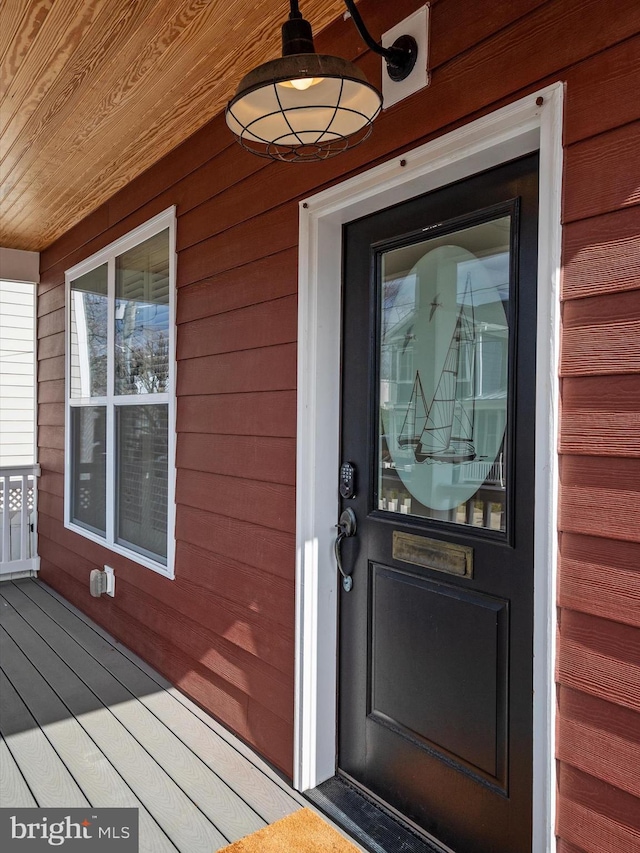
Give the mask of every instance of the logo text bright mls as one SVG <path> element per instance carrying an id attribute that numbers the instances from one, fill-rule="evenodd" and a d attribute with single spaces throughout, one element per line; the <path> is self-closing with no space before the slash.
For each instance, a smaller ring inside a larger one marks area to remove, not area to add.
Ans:
<path id="1" fill-rule="evenodd" d="M 90 839 L 94 836 L 88 831 L 92 823 L 86 819 L 81 823 L 73 822 L 68 814 L 63 820 L 49 823 L 47 817 L 42 817 L 41 822 L 25 823 L 18 821 L 15 815 L 10 815 L 11 840 L 34 839 L 46 840 L 50 845 L 57 846 L 64 844 L 65 840 L 76 839 Z"/>
<path id="2" fill-rule="evenodd" d="M 0 808 L 0 851 L 14 853 L 46 853 L 54 849 L 66 853 L 139 853 L 139 809 L 130 807 L 98 808 L 89 806 L 82 808 Z"/>

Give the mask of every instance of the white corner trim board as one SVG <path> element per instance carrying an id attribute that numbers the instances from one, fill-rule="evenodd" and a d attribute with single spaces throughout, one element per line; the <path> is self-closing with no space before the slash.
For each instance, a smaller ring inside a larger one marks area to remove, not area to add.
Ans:
<path id="1" fill-rule="evenodd" d="M 299 260 L 296 566 L 296 704 L 294 758 L 294 786 L 302 792 L 333 776 L 336 768 L 336 710 L 338 577 L 332 554 L 338 502 L 342 229 L 342 224 L 537 150 L 540 154 L 540 189 L 539 212 L 535 537 L 534 562 L 534 733 L 533 852 L 547 853 L 555 849 L 554 695 L 557 467 L 556 447 L 558 386 L 559 284 L 561 243 L 560 200 L 562 175 L 562 83 L 538 91 L 425 145 L 306 199 L 300 206 Z"/>

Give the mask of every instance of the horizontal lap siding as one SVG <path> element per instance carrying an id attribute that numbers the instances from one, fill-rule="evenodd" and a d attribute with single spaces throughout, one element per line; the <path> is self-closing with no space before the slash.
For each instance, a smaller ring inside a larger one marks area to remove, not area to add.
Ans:
<path id="1" fill-rule="evenodd" d="M 639 673 L 632 656 L 639 636 L 640 410 L 640 195 L 638 191 L 640 112 L 636 86 L 640 67 L 640 15 L 636 0 L 621 0 L 609 15 L 596 0 L 499 0 L 485 8 L 459 0 L 438 0 L 432 4 L 431 87 L 381 114 L 368 143 L 329 162 L 297 168 L 249 157 L 231 139 L 220 116 L 43 252 L 39 308 L 39 402 L 43 577 L 158 668 L 288 774 L 292 768 L 295 501 L 297 202 L 306 196 L 556 80 L 566 82 L 564 193 L 563 197 L 561 527 L 558 756 L 560 760 L 558 828 L 562 853 L 638 851 L 638 794 L 637 759 L 639 710 L 634 699 Z M 62 529 L 64 387 L 62 367 L 64 270 L 173 203 L 178 207 L 178 324 L 177 563 L 173 583 Z M 365 49 L 350 22 L 338 21 L 316 39 L 318 50 L 354 58 L 374 82 L 380 78 L 379 59 Z M 414 0 L 388 4 L 362 0 L 361 9 L 375 37 L 422 4 Z M 114 601 L 88 597 L 88 570 L 109 560 L 122 582 Z M 581 821 L 593 822 L 594 833 L 583 832 Z"/>
<path id="2" fill-rule="evenodd" d="M 291 773 L 293 728 L 296 306 L 297 253 L 295 228 L 280 252 L 264 241 L 252 240 L 257 255 L 242 258 L 242 246 L 253 227 L 238 223 L 238 239 L 229 241 L 222 232 L 210 255 L 191 248 L 191 259 L 181 250 L 177 265 L 184 280 L 185 270 L 199 269 L 194 282 L 179 281 L 177 355 L 178 359 L 178 447 L 176 580 L 172 583 L 62 528 L 64 471 L 64 271 L 75 259 L 89 254 L 124 233 L 141 220 L 178 200 L 178 241 L 187 233 L 178 199 L 167 188 L 162 199 L 146 204 L 135 222 L 114 223 L 111 228 L 92 234 L 85 223 L 80 224 L 79 247 L 65 235 L 63 258 L 43 272 L 39 302 L 39 456 L 44 470 L 40 481 L 40 554 L 42 555 L 42 576 L 288 773 Z M 118 577 L 118 594 L 112 602 L 88 597 L 88 576 L 91 569 L 106 562 L 114 566 Z M 230 175 L 236 184 L 244 173 L 234 175 L 233 162 L 242 167 L 244 158 L 230 145 L 231 163 L 208 162 L 208 174 Z M 197 205 L 203 200 L 193 196 L 199 187 L 212 188 L 199 178 L 181 195 Z M 281 211 L 271 216 L 274 228 L 280 228 Z M 93 220 L 103 230 L 105 217 L 94 217 Z M 248 264 L 268 248 L 273 252 Z M 216 248 L 227 243 L 225 255 Z M 216 132 L 229 143 L 221 127 Z"/>
<path id="3" fill-rule="evenodd" d="M 557 755 L 559 762 L 557 825 L 561 840 L 557 853 L 614 853 L 640 850 L 640 511 L 640 194 L 638 190 L 640 121 L 637 81 L 640 70 L 640 38 L 636 35 L 589 58 L 567 73 L 563 207 L 562 333 L 561 338 L 560 530 Z M 636 14 L 636 30 L 640 29 L 640 13 Z"/>

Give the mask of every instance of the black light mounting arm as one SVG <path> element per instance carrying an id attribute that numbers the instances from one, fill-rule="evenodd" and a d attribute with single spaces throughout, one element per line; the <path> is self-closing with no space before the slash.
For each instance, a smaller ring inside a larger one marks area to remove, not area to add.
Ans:
<path id="1" fill-rule="evenodd" d="M 299 9 L 298 0 L 290 0 L 290 12 L 288 20 L 282 25 L 282 56 L 288 56 L 306 53 L 315 53 L 313 41 L 312 31 L 310 23 L 304 19 Z"/>
<path id="2" fill-rule="evenodd" d="M 358 10 L 354 0 L 344 0 L 346 6 L 362 39 L 371 50 L 385 59 L 389 76 L 394 82 L 402 81 L 411 73 L 417 60 L 418 48 L 416 40 L 411 35 L 404 35 L 399 37 L 390 48 L 384 48 L 376 42 L 368 31 Z M 292 14 L 294 3 L 297 11 L 297 0 L 291 0 Z"/>

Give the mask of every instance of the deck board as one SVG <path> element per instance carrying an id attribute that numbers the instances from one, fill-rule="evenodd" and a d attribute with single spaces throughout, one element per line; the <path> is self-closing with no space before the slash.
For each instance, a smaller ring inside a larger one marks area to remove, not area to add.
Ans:
<path id="1" fill-rule="evenodd" d="M 14 759 L 20 767 L 22 773 L 39 805 L 46 803 L 52 807 L 86 807 L 89 802 L 31 715 L 28 709 L 7 677 L 4 671 L 0 671 L 0 731 Z"/>
<path id="2" fill-rule="evenodd" d="M 5 802 L 9 802 L 17 808 L 29 808 L 38 806 L 22 774 L 3 737 L 0 734 L 0 807 Z"/>
<path id="3" fill-rule="evenodd" d="M 116 766 L 125 782 L 135 793 L 176 846 L 179 840 L 183 840 L 190 850 L 206 853 L 224 846 L 228 840 L 194 804 L 179 786 L 128 731 L 113 712 L 116 708 L 103 705 L 84 683 L 47 644 L 23 622 L 25 629 L 16 637 L 30 660 L 34 661 L 55 685 L 60 697 L 109 762 Z M 83 763 L 84 772 L 77 777 L 81 787 L 88 786 L 89 763 Z M 58 768 L 68 770 L 60 756 Z M 149 843 L 148 850 L 152 852 L 151 839 L 147 839 Z M 70 805 L 64 798 L 60 805 Z M 3 613 L 1 617 L 4 623 L 7 614 Z M 137 701 L 131 697 L 130 702 L 135 705 Z M 45 767 L 45 775 L 52 775 Z M 91 805 L 97 806 L 99 801 L 93 801 Z M 122 705 L 128 701 L 121 699 Z M 39 804 L 44 804 L 38 796 Z"/>
<path id="4" fill-rule="evenodd" d="M 141 850 L 209 853 L 299 808 L 304 802 L 274 771 L 155 672 L 50 589 L 33 580 L 0 584 L 0 621 L 2 636 L 2 734 L 3 773 L 0 790 L 3 806 L 47 806 L 139 807 Z"/>
<path id="5" fill-rule="evenodd" d="M 220 842 L 234 840 L 246 834 L 246 830 L 254 831 L 266 825 L 232 789 L 226 785 L 199 760 L 166 725 L 156 717 L 104 667 L 96 666 L 97 660 L 29 599 L 20 605 L 21 617 L 33 627 L 37 626 L 40 637 L 30 643 L 24 632 L 21 645 L 38 655 L 38 644 L 42 647 L 44 671 L 56 663 L 49 660 L 54 651 L 64 660 L 71 676 L 81 679 L 98 699 L 121 724 L 135 742 L 129 748 L 136 752 L 142 747 L 149 756 L 140 758 L 157 775 L 157 769 L 150 765 L 149 758 L 154 760 L 169 778 L 174 781 L 186 796 L 182 808 L 194 827 L 200 823 L 204 841 L 210 845 L 213 840 Z M 217 837 L 201 818 L 203 814 L 222 833 L 222 838 Z M 24 595 L 17 589 L 9 595 L 13 601 Z M 190 806 L 186 799 L 193 801 Z"/>
<path id="6" fill-rule="evenodd" d="M 164 853 L 170 853 L 176 849 L 140 801 L 75 717 L 69 715 L 69 711 L 50 685 L 11 638 L 5 635 L 0 641 L 0 652 L 2 656 L 3 666 L 43 733 L 74 778 L 80 780 L 83 792 L 92 805 L 99 802 L 105 807 L 121 807 L 138 808 L 140 834 L 148 844 L 148 849 Z M 15 639 L 20 639 L 19 623 Z M 21 619 L 14 610 L 16 620 Z"/>
<path id="7" fill-rule="evenodd" d="M 36 583 L 22 586 L 21 591 L 55 618 L 56 622 L 133 695 L 159 720 L 180 738 L 183 743 L 222 780 L 233 790 L 242 792 L 243 799 L 262 819 L 261 825 L 275 821 L 295 810 L 302 801 L 291 792 L 284 790 L 284 783 L 277 779 L 278 784 L 269 784 L 276 779 L 276 773 L 265 773 L 266 764 L 261 770 L 246 757 L 259 761 L 248 748 L 236 741 L 234 746 L 224 738 L 223 731 L 232 740 L 236 740 L 203 712 L 194 713 L 195 707 L 163 678 L 121 645 L 114 646 L 107 638 L 107 633 L 90 626 L 88 618 L 74 613 L 69 604 Z M 239 748 L 246 748 L 246 753 L 239 752 Z"/>

